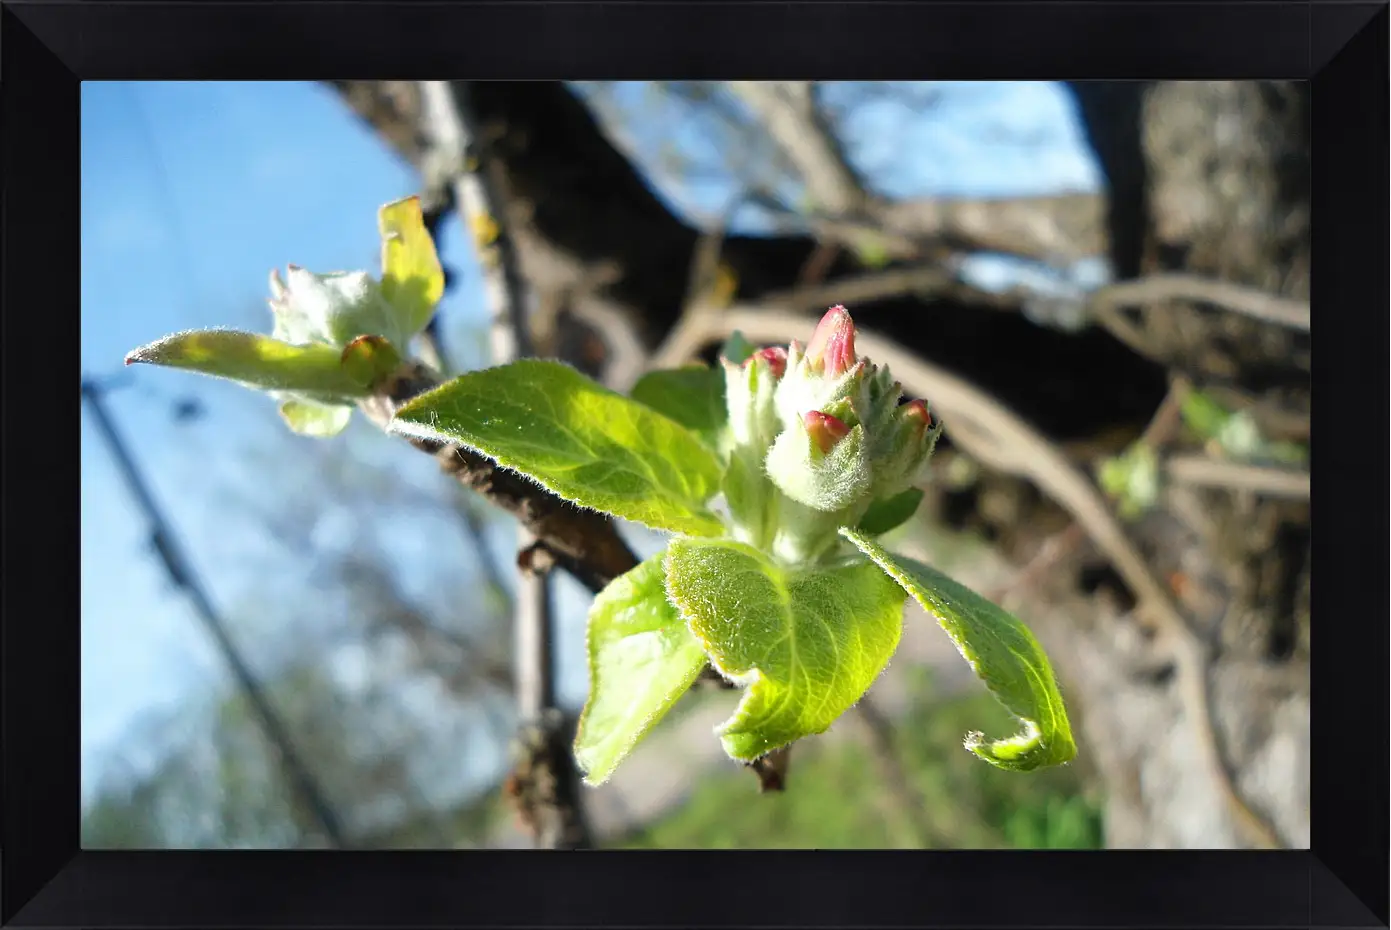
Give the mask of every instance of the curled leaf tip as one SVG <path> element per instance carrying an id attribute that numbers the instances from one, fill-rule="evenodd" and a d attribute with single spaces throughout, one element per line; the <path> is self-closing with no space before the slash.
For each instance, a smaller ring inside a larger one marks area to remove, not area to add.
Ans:
<path id="1" fill-rule="evenodd" d="M 808 411 L 802 419 L 808 433 L 822 453 L 827 453 L 850 432 L 850 427 L 839 418 L 819 411 Z"/>

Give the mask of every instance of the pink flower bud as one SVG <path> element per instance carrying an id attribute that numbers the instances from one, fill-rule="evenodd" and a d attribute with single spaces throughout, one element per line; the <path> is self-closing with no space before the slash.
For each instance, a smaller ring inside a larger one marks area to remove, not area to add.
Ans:
<path id="1" fill-rule="evenodd" d="M 923 400 L 917 399 L 904 404 L 901 409 L 899 415 L 907 421 L 917 424 L 924 432 L 932 428 L 934 421 L 932 416 Z"/>
<path id="2" fill-rule="evenodd" d="M 813 369 L 823 367 L 828 376 L 837 377 L 849 369 L 855 361 L 854 324 L 849 314 L 843 306 L 837 305 L 828 310 L 817 326 L 808 345 L 806 356 Z"/>
<path id="3" fill-rule="evenodd" d="M 817 411 L 810 411 L 803 415 L 804 427 L 823 454 L 828 452 L 849 433 L 850 429 L 840 418 Z"/>
<path id="4" fill-rule="evenodd" d="M 743 364 L 748 365 L 755 359 L 762 359 L 769 367 L 773 373 L 775 378 L 781 378 L 786 371 L 787 363 L 787 351 L 780 347 L 769 347 L 757 351 Z"/>

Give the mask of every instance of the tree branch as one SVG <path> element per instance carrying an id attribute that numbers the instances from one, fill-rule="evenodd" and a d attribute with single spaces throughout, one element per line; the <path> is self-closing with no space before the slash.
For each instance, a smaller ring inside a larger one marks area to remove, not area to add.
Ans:
<path id="1" fill-rule="evenodd" d="M 761 82 L 731 81 L 732 88 L 756 114 L 774 141 L 794 166 L 820 208 L 833 214 L 852 216 L 860 214 L 870 204 L 871 196 L 848 160 L 839 142 L 818 111 L 810 82 Z"/>
<path id="2" fill-rule="evenodd" d="M 1251 318 L 1308 333 L 1310 326 L 1310 306 L 1308 301 L 1288 298 L 1254 288 L 1189 274 L 1163 273 L 1111 285 L 1094 292 L 1090 299 L 1093 311 L 1099 314 L 1113 314 L 1122 308 L 1178 299 L 1212 304 Z"/>
<path id="3" fill-rule="evenodd" d="M 533 829 L 536 845 L 543 848 L 582 848 L 590 845 L 580 808 L 577 780 L 564 729 L 553 713 L 555 668 L 548 576 L 551 560 L 538 560 L 533 553 L 546 548 L 524 523 L 519 532 L 519 543 L 531 567 L 521 570 L 515 607 L 516 659 L 515 686 L 523 730 L 520 749 L 524 757 L 513 774 L 526 773 L 520 797 L 523 815 Z M 491 339 L 494 359 L 499 365 L 533 353 L 527 322 L 527 292 L 506 214 L 490 173 L 491 162 L 470 103 L 468 82 L 426 81 L 420 86 L 427 134 L 433 134 L 435 146 L 426 162 L 426 175 L 449 180 L 466 229 L 472 230 L 479 253 L 491 312 Z"/>
<path id="4" fill-rule="evenodd" d="M 1260 494 L 1306 501 L 1310 495 L 1310 474 L 1306 471 L 1253 465 L 1214 459 L 1204 455 L 1174 455 L 1164 461 L 1163 468 L 1171 479 L 1190 485 L 1248 491 Z"/>

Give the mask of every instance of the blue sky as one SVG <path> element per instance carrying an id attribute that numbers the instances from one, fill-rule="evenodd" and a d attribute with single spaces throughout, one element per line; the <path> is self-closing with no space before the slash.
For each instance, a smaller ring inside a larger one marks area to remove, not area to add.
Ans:
<path id="1" fill-rule="evenodd" d="M 271 268 L 294 262 L 318 271 L 377 267 L 375 212 L 381 204 L 416 191 L 417 179 L 326 89 L 311 83 L 87 83 L 82 96 L 82 366 L 88 377 L 117 374 L 126 351 L 171 331 L 204 327 L 268 328 L 266 277 Z M 270 401 L 231 384 L 138 366 L 122 373 L 125 386 L 110 395 L 110 410 L 132 445 L 153 490 L 221 608 L 241 610 L 236 620 L 254 660 L 261 634 L 254 606 L 302 584 L 304 566 L 280 554 L 246 504 L 312 494 L 312 473 L 299 458 L 308 440 L 286 434 Z M 167 581 L 145 542 L 148 532 L 87 416 L 82 427 L 82 693 L 84 794 L 94 786 L 106 756 L 141 717 L 175 708 L 226 674 L 187 602 Z M 1018 194 L 1096 188 L 1098 180 L 1065 94 L 1053 84 L 939 84 L 941 102 L 925 115 L 885 102 L 862 106 L 851 115 L 851 154 L 881 190 L 896 196 Z M 460 285 L 440 306 L 452 335 L 482 321 L 482 297 L 463 238 L 454 227 L 445 231 L 444 260 L 462 273 Z M 584 599 L 568 585 L 562 613 L 562 695 L 572 702 L 583 699 L 582 631 Z M 353 432 L 342 438 L 424 487 L 436 478 L 426 457 Z M 640 153 L 655 160 L 664 145 L 699 146 L 695 128 L 648 118 L 628 127 Z M 663 191 L 687 210 L 718 214 L 732 189 L 718 178 Z M 394 518 L 386 537 L 393 547 L 420 553 L 429 524 Z M 208 415 L 191 423 L 173 422 L 172 404 L 196 397 Z M 336 515 L 330 507 L 315 530 L 315 539 L 333 539 Z M 644 91 L 633 86 L 619 96 L 636 107 Z M 424 574 L 406 582 L 424 590 L 430 583 Z"/>

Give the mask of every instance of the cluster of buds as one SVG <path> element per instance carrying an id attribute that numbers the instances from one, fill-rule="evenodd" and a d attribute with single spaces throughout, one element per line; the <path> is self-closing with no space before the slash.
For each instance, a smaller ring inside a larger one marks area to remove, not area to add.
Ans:
<path id="1" fill-rule="evenodd" d="M 837 305 L 825 314 L 804 350 L 795 340 L 787 349 L 769 348 L 754 352 L 741 362 L 724 359 L 730 420 L 731 469 L 744 468 L 734 474 L 728 498 L 736 533 L 752 544 L 771 547 L 776 556 L 788 561 L 811 560 L 829 547 L 839 526 L 856 524 L 874 501 L 892 497 L 916 483 L 936 443 L 941 428 L 922 399 L 902 403 L 902 388 L 885 367 L 856 356 L 854 323 L 845 308 Z"/>
<path id="2" fill-rule="evenodd" d="M 270 273 L 270 306 L 274 319 L 273 337 L 292 344 L 324 343 L 342 348 L 361 335 L 380 336 L 397 347 L 403 346 L 411 334 L 400 331 L 399 316 L 383 296 L 379 283 L 368 272 L 335 272 L 317 274 L 295 265 L 289 265 L 283 280 L 277 268 Z"/>

